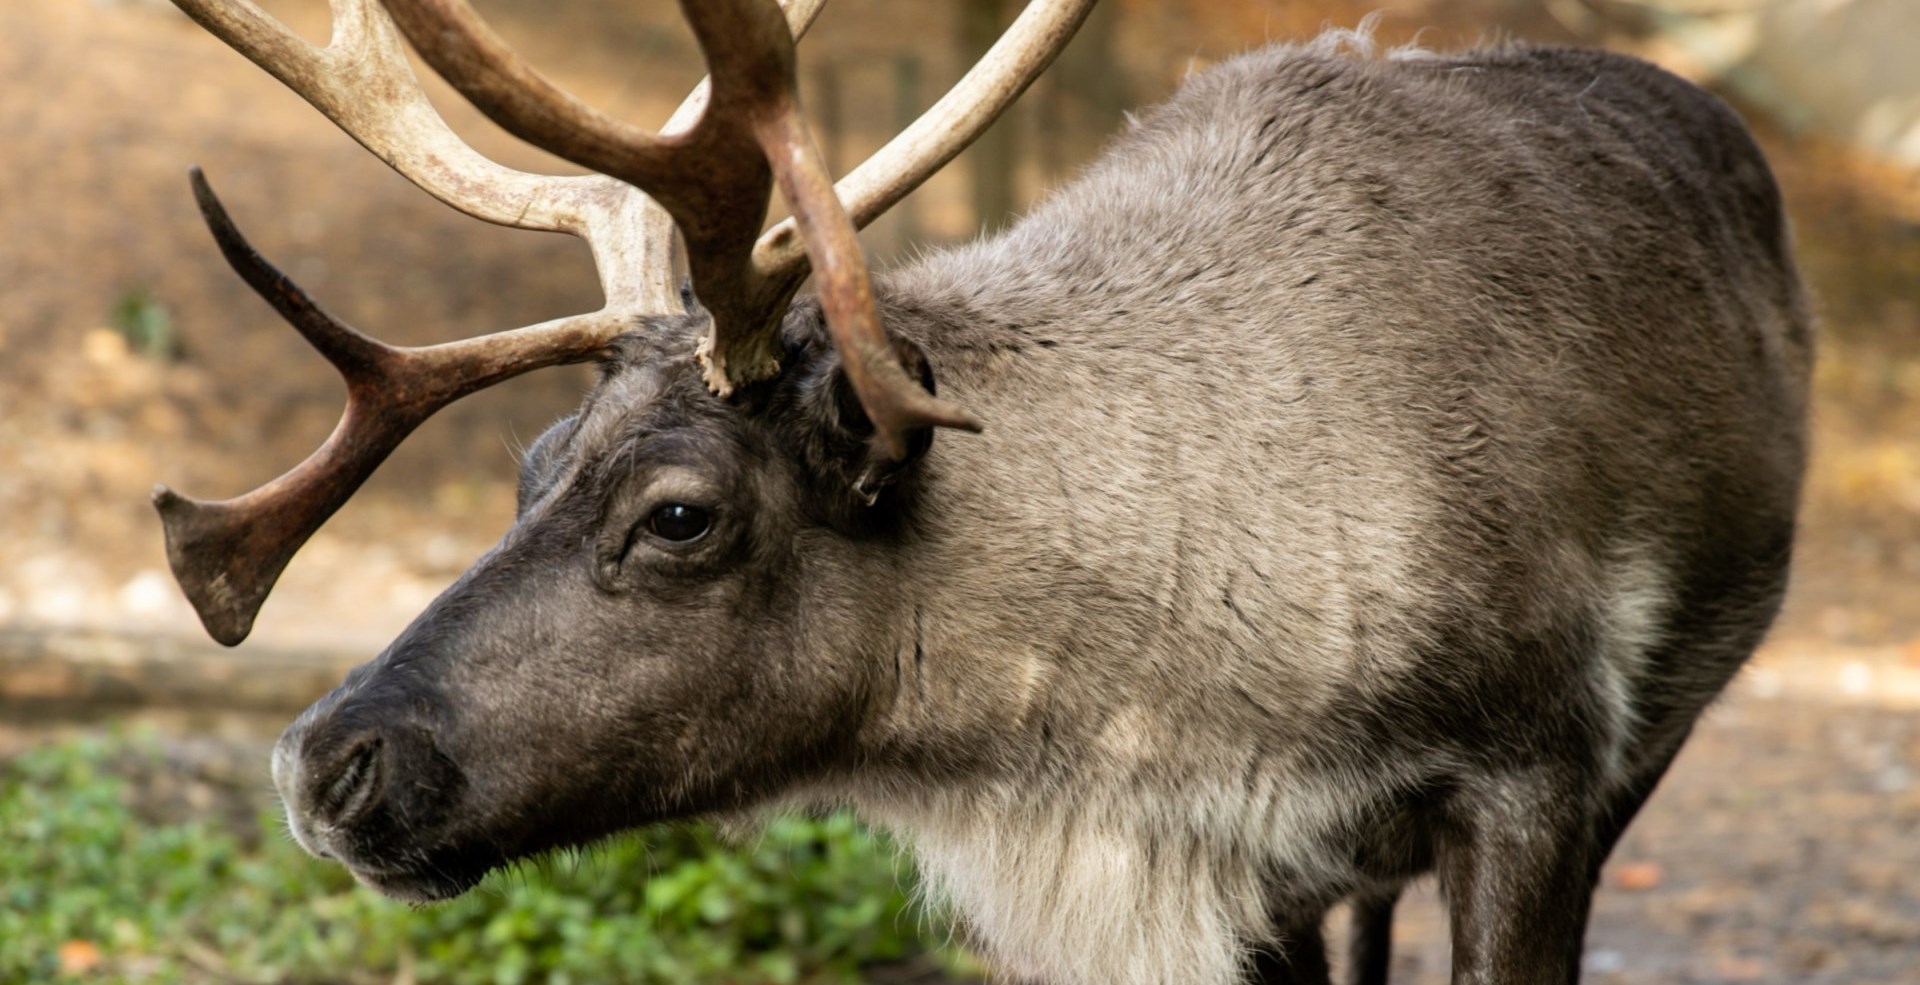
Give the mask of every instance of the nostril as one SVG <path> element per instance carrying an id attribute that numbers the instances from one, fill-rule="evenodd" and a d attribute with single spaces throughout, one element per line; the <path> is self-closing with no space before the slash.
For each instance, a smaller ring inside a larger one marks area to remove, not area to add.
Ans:
<path id="1" fill-rule="evenodd" d="M 376 736 L 359 741 L 339 762 L 330 779 L 321 779 L 313 803 L 314 813 L 319 818 L 336 825 L 348 822 L 365 812 L 373 803 L 380 786 L 382 740 Z"/>

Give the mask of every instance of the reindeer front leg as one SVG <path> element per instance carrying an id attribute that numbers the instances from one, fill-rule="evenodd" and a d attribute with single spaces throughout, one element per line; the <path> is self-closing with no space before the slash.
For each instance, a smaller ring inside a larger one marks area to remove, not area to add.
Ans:
<path id="1" fill-rule="evenodd" d="M 1472 780 L 1452 799 L 1449 828 L 1439 846 L 1439 878 L 1449 906 L 1453 985 L 1549 985 L 1576 982 L 1591 898 L 1588 876 L 1592 821 L 1587 791 L 1593 788 L 1553 771 Z"/>

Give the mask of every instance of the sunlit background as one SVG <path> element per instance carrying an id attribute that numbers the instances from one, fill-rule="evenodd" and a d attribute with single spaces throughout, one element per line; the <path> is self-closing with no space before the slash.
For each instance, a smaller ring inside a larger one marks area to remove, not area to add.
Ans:
<path id="1" fill-rule="evenodd" d="M 595 854 L 500 878 L 460 905 L 416 912 L 376 901 L 330 868 L 300 859 L 270 820 L 264 749 L 288 717 L 381 646 L 509 524 L 516 450 L 579 399 L 586 371 L 552 370 L 467 400 L 425 425 L 292 563 L 247 645 L 229 652 L 208 643 L 169 578 L 147 490 L 158 480 L 199 496 L 234 495 L 286 469 L 326 437 L 343 399 L 333 373 L 225 268 L 194 213 L 184 172 L 201 163 L 255 243 L 323 302 L 372 334 L 405 344 L 450 339 L 597 307 L 587 250 L 572 239 L 501 230 L 450 212 L 396 176 L 269 77 L 157 0 L 4 0 L 0 24 L 0 761 L 0 981 L 344 982 L 960 981 L 981 971 L 943 945 L 945 924 L 908 903 L 908 861 L 842 819 L 787 821 L 727 852 L 706 829 L 658 829 Z M 1823 321 L 1814 465 L 1793 592 L 1778 631 L 1695 739 L 1617 854 L 1598 902 L 1586 962 L 1590 982 L 1912 982 L 1920 972 L 1920 53 L 1920 2 L 1902 0 L 1106 0 L 1056 66 L 981 143 L 865 234 L 877 265 L 1003 224 L 1091 159 L 1130 109 L 1162 99 L 1189 73 L 1262 42 L 1300 39 L 1378 11 L 1380 40 L 1445 48 L 1504 38 L 1601 45 L 1645 56 L 1722 92 L 1753 122 L 1780 176 Z M 941 94 L 1021 6 L 1016 0 L 835 0 L 802 48 L 802 92 L 829 162 L 844 173 Z M 477 7 L 534 63 L 585 99 L 629 119 L 657 125 L 702 72 L 670 0 L 479 0 Z M 1403 911 L 1396 981 L 1445 981 L 1444 925 L 1429 895 Z M 436 82 L 428 89 L 459 132 L 507 164 L 568 170 L 492 129 Z M 277 0 L 263 5 L 316 42 L 329 30 L 324 0 Z"/>

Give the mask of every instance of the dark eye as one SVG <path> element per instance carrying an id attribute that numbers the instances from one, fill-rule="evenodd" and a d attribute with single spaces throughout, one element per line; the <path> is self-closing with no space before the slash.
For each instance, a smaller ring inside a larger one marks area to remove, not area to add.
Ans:
<path id="1" fill-rule="evenodd" d="M 681 503 L 670 503 L 658 507 L 648 518 L 647 526 L 650 532 L 664 540 L 672 542 L 687 542 L 695 540 L 707 533 L 711 526 L 711 514 L 703 508 Z"/>

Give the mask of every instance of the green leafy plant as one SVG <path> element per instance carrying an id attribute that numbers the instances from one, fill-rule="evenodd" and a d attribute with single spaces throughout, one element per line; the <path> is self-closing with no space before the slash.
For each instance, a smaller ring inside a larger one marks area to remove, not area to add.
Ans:
<path id="1" fill-rule="evenodd" d="M 169 308 L 143 290 L 135 289 L 123 294 L 112 308 L 111 319 L 114 327 L 126 341 L 129 350 L 143 357 L 162 362 L 176 361 L 181 355 L 181 349 Z"/>
<path id="2" fill-rule="evenodd" d="M 465 897 L 446 904 L 410 909 L 355 886 L 340 867 L 308 859 L 264 816 L 262 832 L 233 832 L 211 822 L 147 824 L 131 805 L 131 785 L 116 764 L 144 759 L 157 768 L 151 745 L 123 740 L 81 739 L 43 746 L 0 767 L 0 981 L 349 983 L 397 981 L 483 985 L 530 983 L 816 983 L 857 981 L 864 965 L 931 953 L 941 934 L 904 892 L 911 876 L 893 848 L 845 815 L 778 820 L 744 847 L 729 847 L 706 826 L 653 826 L 591 850 L 497 874 Z"/>

